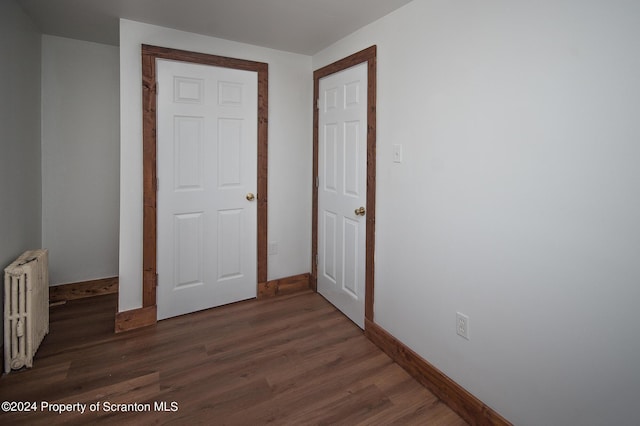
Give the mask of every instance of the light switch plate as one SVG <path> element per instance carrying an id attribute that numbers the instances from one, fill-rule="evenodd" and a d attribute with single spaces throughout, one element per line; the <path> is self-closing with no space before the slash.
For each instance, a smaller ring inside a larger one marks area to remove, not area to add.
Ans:
<path id="1" fill-rule="evenodd" d="M 401 144 L 394 144 L 393 147 L 393 162 L 396 163 L 401 163 L 403 158 L 403 148 Z"/>
<path id="2" fill-rule="evenodd" d="M 274 255 L 278 254 L 278 243 L 274 241 L 268 243 L 268 255 Z"/>

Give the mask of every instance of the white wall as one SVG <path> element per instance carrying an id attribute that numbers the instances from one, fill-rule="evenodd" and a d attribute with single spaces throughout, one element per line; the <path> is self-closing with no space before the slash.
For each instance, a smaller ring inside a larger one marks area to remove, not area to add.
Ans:
<path id="1" fill-rule="evenodd" d="M 41 160 L 40 137 L 40 52 L 41 46 L 40 35 L 35 26 L 14 1 L 0 1 L 0 91 L 2 98 L 0 105 L 0 270 L 2 270 L 25 250 L 41 247 L 41 175 L 40 164 Z M 0 317 L 0 327 L 4 326 Z"/>
<path id="2" fill-rule="evenodd" d="M 277 241 L 279 245 L 278 255 L 269 256 L 268 279 L 274 279 L 310 271 L 311 200 L 311 171 L 312 151 L 311 132 L 312 112 L 311 57 L 304 56 L 125 20 L 121 20 L 120 27 L 121 136 L 120 169 L 120 278 L 119 309 L 123 311 L 139 308 L 142 303 L 142 149 L 141 67 L 140 44 L 147 44 L 194 51 L 269 63 L 269 120 L 268 229 L 269 241 Z"/>
<path id="3" fill-rule="evenodd" d="M 315 69 L 376 43 L 378 47 L 378 132 L 375 321 L 486 403 L 517 425 L 628 425 L 637 423 L 637 399 L 640 386 L 640 323 L 636 317 L 640 295 L 640 67 L 640 3 L 628 1 L 538 1 L 534 2 L 413 0 L 409 5 L 362 29 L 312 57 Z M 461 311 L 470 317 L 470 342 L 455 334 L 455 311 Z M 404 145 L 404 163 L 392 163 L 392 143 Z"/>
<path id="4" fill-rule="evenodd" d="M 119 159 L 119 52 L 117 47 L 59 37 L 44 35 L 42 41 L 42 235 L 43 245 L 49 249 L 51 285 L 118 276 Z"/>

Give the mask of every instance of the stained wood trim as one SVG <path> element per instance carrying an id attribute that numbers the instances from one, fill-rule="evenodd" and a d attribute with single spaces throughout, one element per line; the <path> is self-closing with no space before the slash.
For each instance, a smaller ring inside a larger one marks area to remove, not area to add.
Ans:
<path id="1" fill-rule="evenodd" d="M 259 284 L 258 291 L 258 298 L 265 298 L 294 293 L 298 291 L 305 290 L 310 288 L 310 274 L 307 273 L 297 275 L 270 281 Z"/>
<path id="2" fill-rule="evenodd" d="M 117 313 L 115 321 L 115 333 L 118 333 L 156 324 L 157 320 L 157 313 L 156 306 L 151 306 Z"/>
<path id="3" fill-rule="evenodd" d="M 108 294 L 118 293 L 118 277 L 107 278 L 59 285 L 49 287 L 49 303 L 72 300 Z"/>
<path id="4" fill-rule="evenodd" d="M 267 282 L 267 215 L 268 195 L 267 191 L 268 161 L 268 64 L 264 63 L 147 45 L 141 45 L 142 59 L 143 141 L 143 308 L 156 306 L 157 268 L 157 165 L 156 113 L 157 107 L 156 92 L 156 59 L 165 59 L 257 72 L 258 81 L 257 154 L 257 282 Z"/>
<path id="5" fill-rule="evenodd" d="M 366 318 L 365 323 L 365 335 L 418 381 L 430 390 L 440 399 L 471 425 L 495 425 L 506 426 L 512 424 L 505 419 L 431 364 L 379 326 Z"/>
<path id="6" fill-rule="evenodd" d="M 375 45 L 314 71 L 313 126 L 313 180 L 312 184 L 313 192 L 312 225 L 312 257 L 311 288 L 317 291 L 317 266 L 316 262 L 318 251 L 318 190 L 316 186 L 316 178 L 318 174 L 318 117 L 317 100 L 319 96 L 319 79 L 367 61 L 368 67 L 367 112 L 367 190 L 366 225 L 365 317 L 367 319 L 373 322 L 374 286 L 375 223 L 376 189 L 376 113 L 377 91 L 377 47 Z"/>

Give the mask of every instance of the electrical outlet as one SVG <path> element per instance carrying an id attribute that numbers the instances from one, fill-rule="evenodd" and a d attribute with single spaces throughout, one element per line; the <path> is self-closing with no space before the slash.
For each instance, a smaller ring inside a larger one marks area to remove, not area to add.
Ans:
<path id="1" fill-rule="evenodd" d="M 469 340 L 469 317 L 457 311 L 456 316 L 456 328 L 457 334 L 466 339 Z"/>

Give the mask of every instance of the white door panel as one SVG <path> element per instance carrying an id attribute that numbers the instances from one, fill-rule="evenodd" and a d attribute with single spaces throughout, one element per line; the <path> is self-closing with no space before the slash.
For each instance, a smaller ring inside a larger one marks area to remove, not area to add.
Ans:
<path id="1" fill-rule="evenodd" d="M 158 290 L 158 320 L 254 297 L 257 291 L 256 258 L 256 227 L 257 203 L 247 200 L 246 193 L 255 193 L 257 182 L 257 74 L 253 72 L 166 60 L 157 60 L 158 84 L 158 142 L 157 163 L 159 184 L 158 197 Z"/>
<path id="2" fill-rule="evenodd" d="M 360 327 L 364 329 L 366 220 L 364 215 L 358 215 L 355 211 L 361 207 L 366 207 L 367 105 L 367 65 L 364 63 L 322 78 L 319 83 L 319 131 L 318 246 L 318 291 Z"/>

